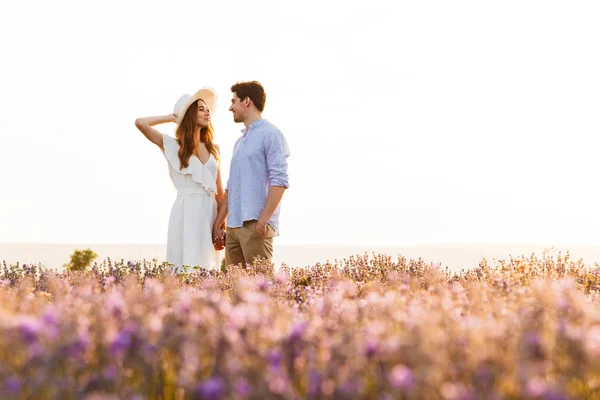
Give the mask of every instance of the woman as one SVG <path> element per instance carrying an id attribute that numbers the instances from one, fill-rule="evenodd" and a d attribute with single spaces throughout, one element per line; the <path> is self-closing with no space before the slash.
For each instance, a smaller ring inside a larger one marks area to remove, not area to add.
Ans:
<path id="1" fill-rule="evenodd" d="M 217 206 L 224 195 L 220 171 L 219 148 L 213 141 L 213 132 L 210 115 L 214 108 L 216 96 L 212 90 L 205 87 L 192 96 L 184 95 L 177 101 L 173 114 L 163 116 L 140 118 L 136 120 L 135 124 L 145 137 L 161 149 L 168 163 L 170 176 L 177 190 L 177 197 L 172 207 L 169 221 L 166 258 L 168 262 L 174 264 L 176 273 L 182 271 L 182 266 L 200 266 L 207 269 L 220 269 L 220 257 L 212 242 L 212 226 L 217 216 Z M 175 138 L 162 134 L 151 126 L 174 121 L 177 125 Z"/>

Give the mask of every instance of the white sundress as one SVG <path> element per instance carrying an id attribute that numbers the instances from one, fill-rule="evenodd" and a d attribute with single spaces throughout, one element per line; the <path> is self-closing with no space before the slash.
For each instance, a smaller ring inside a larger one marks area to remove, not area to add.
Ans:
<path id="1" fill-rule="evenodd" d="M 220 269 L 220 253 L 214 249 L 212 241 L 212 227 L 217 215 L 217 204 L 215 199 L 217 170 L 217 163 L 212 153 L 204 165 L 194 154 L 190 157 L 188 167 L 180 170 L 180 163 L 178 155 L 179 146 L 175 138 L 168 135 L 163 135 L 164 154 L 169 166 L 169 173 L 177 192 L 177 196 L 171 210 L 168 228 L 167 248 L 166 257 L 168 262 L 174 264 L 174 270 L 178 272 L 182 271 L 182 266 L 187 265 L 191 267 L 200 266 L 206 269 Z"/>

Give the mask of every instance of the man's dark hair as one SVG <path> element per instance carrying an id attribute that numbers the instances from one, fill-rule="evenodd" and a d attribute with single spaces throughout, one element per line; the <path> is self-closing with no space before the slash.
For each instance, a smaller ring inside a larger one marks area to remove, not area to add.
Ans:
<path id="1" fill-rule="evenodd" d="M 231 88 L 232 93 L 236 93 L 241 102 L 248 97 L 259 111 L 263 112 L 265 106 L 266 100 L 266 94 L 263 87 L 259 82 L 255 81 L 251 81 L 247 82 L 241 82 L 234 84 Z"/>

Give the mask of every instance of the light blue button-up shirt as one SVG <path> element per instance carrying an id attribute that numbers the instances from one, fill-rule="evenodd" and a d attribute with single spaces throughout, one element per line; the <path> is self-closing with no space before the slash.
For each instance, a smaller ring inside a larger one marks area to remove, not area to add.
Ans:
<path id="1" fill-rule="evenodd" d="M 242 227 L 244 221 L 258 220 L 264 208 L 270 187 L 275 186 L 289 187 L 287 158 L 289 154 L 289 148 L 285 138 L 279 129 L 265 119 L 261 119 L 252 123 L 247 130 L 242 129 L 242 135 L 235 144 L 226 189 L 228 193 L 228 208 L 227 227 L 234 228 Z M 267 223 L 279 234 L 279 224 L 280 204 Z"/>

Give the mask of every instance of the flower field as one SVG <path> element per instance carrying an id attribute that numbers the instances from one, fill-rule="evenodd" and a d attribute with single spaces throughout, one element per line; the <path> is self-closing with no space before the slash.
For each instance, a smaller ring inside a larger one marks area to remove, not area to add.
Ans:
<path id="1" fill-rule="evenodd" d="M 282 267 L 275 273 L 269 266 L 258 263 L 247 269 L 232 266 L 225 272 L 194 271 L 178 275 L 168 273 L 168 266 L 150 262 L 115 262 L 108 259 L 85 272 L 54 272 L 35 265 L 0 265 L 0 399 L 498 399 L 600 399 L 600 268 L 569 259 L 569 253 L 552 256 L 510 258 L 492 265 L 484 260 L 476 269 L 454 274 L 421 260 L 393 259 L 383 254 L 358 256 L 305 268 Z"/>

